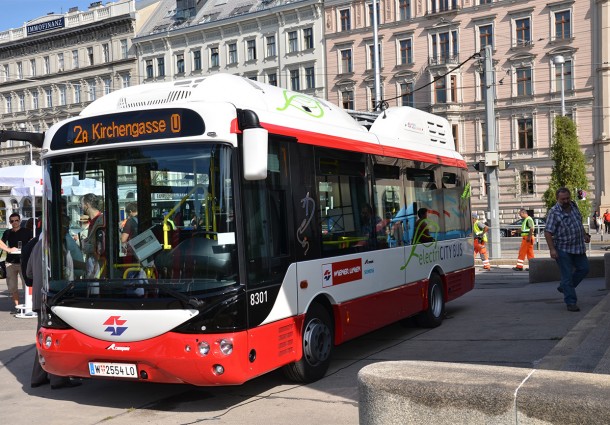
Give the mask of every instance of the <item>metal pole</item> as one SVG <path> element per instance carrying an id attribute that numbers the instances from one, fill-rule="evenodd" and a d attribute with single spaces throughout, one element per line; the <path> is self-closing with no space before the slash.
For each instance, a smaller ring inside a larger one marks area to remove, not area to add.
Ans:
<path id="1" fill-rule="evenodd" d="M 491 235 L 489 247 L 489 255 L 491 259 L 501 258 L 501 250 L 499 222 L 499 191 L 498 184 L 499 176 L 497 159 L 498 155 L 496 144 L 495 109 L 494 105 L 495 97 L 494 74 L 491 44 L 485 47 L 485 83 L 486 87 L 485 94 L 486 128 L 486 165 L 488 208 Z M 495 159 L 495 163 L 491 162 Z"/>
<path id="2" fill-rule="evenodd" d="M 375 110 L 380 110 L 381 108 L 380 78 L 379 46 L 378 37 L 378 27 L 377 0 L 372 0 L 373 16 L 373 39 L 374 47 L 373 45 L 374 59 L 374 79 L 375 101 Z"/>
<path id="3" fill-rule="evenodd" d="M 566 62 L 562 60 L 561 65 L 561 76 L 560 80 L 561 100 L 561 116 L 565 116 L 566 112 L 565 107 L 565 103 L 564 82 L 564 62 Z"/>

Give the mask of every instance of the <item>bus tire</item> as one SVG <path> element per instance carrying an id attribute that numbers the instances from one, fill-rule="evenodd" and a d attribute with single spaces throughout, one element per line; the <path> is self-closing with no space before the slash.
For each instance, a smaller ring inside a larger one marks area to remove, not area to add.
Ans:
<path id="1" fill-rule="evenodd" d="M 287 365 L 283 367 L 284 374 L 291 380 L 297 382 L 307 383 L 316 381 L 324 377 L 330 363 L 334 339 L 333 322 L 327 309 L 317 303 L 313 303 L 310 307 L 305 317 L 303 329 L 302 340 L 303 354 L 300 360 Z"/>
<path id="2" fill-rule="evenodd" d="M 418 314 L 415 318 L 418 325 L 422 327 L 429 328 L 438 327 L 443 321 L 445 313 L 445 307 L 443 285 L 441 277 L 434 272 L 429 279 L 428 288 L 428 305 L 426 310 Z"/>

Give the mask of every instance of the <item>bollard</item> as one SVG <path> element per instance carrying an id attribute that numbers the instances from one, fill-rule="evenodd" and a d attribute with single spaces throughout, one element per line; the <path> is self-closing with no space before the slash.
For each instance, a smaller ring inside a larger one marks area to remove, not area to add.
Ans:
<path id="1" fill-rule="evenodd" d="M 607 272 L 610 270 L 610 253 L 605 253 L 604 256 L 604 269 L 605 283 L 605 287 L 606 289 L 610 289 L 610 273 Z"/>

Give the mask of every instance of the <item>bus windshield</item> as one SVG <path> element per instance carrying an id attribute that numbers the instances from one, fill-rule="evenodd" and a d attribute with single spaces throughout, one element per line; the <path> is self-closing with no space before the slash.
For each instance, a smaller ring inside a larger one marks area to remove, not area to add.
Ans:
<path id="1" fill-rule="evenodd" d="M 50 186 L 46 193 L 48 223 L 62 224 L 45 228 L 49 250 L 48 265 L 50 272 L 49 297 L 66 291 L 74 298 L 92 298 L 150 297 L 159 293 L 172 294 L 177 298 L 201 297 L 237 286 L 239 282 L 234 218 L 232 148 L 221 144 L 176 144 L 90 151 L 49 158 L 46 171 Z"/>

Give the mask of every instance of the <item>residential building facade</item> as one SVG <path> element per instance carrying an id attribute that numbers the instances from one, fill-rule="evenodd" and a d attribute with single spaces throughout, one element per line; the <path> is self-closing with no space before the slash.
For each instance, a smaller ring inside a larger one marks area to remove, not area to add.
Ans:
<path id="1" fill-rule="evenodd" d="M 193 0 L 163 0 L 159 8 L 133 41 L 137 51 L 139 72 L 143 83 L 198 77 L 220 72 L 235 74 L 295 91 L 325 97 L 325 57 L 322 18 L 323 0 L 210 0 L 197 2 Z"/>
<path id="2" fill-rule="evenodd" d="M 15 130 L 43 132 L 57 122 L 77 115 L 91 102 L 107 93 L 132 84 L 132 80 L 137 80 L 137 69 L 131 43 L 136 31 L 136 19 L 135 0 L 120 0 L 104 5 L 100 1 L 92 3 L 84 12 L 72 7 L 66 14 L 51 14 L 28 21 L 21 27 L 0 32 L 0 130 Z M 38 152 L 27 143 L 18 141 L 9 141 L 0 148 L 0 167 L 26 164 L 36 161 Z M 6 224 L 7 213 L 18 212 L 26 217 L 30 215 L 31 198 L 10 195 L 10 188 L 4 188 L 0 193 L 0 227 Z"/>
<path id="3" fill-rule="evenodd" d="M 610 181 L 604 172 L 604 163 L 610 163 L 608 152 L 609 120 L 601 113 L 608 105 L 608 38 L 603 39 L 598 34 L 608 34 L 608 1 L 563 1 L 537 2 L 522 0 L 378 0 L 381 96 L 389 106 L 407 105 L 445 116 L 452 125 L 456 147 L 465 157 L 468 165 L 483 160 L 486 148 L 483 49 L 491 44 L 494 70 L 496 145 L 500 158 L 511 163 L 508 168 L 499 172 L 500 222 L 511 222 L 517 219 L 517 212 L 521 206 L 543 216 L 547 213 L 541 198 L 548 185 L 553 164 L 549 157 L 552 143 L 554 118 L 561 114 L 561 93 L 565 100 L 565 113 L 575 121 L 581 147 L 587 159 L 590 193 L 594 207 L 610 207 L 607 191 Z M 347 109 L 373 110 L 375 106 L 373 44 L 373 8 L 371 0 L 326 0 L 324 14 L 326 38 L 328 100 Z M 486 174 L 471 171 L 473 210 L 487 210 Z"/>

